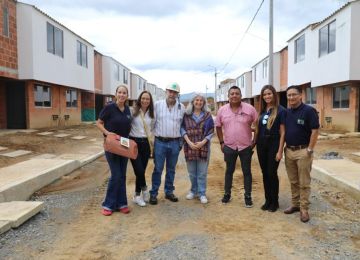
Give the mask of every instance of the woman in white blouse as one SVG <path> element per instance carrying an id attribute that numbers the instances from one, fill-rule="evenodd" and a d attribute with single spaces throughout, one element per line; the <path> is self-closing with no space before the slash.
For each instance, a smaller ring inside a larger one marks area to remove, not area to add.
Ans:
<path id="1" fill-rule="evenodd" d="M 135 106 L 133 110 L 133 117 L 131 125 L 130 138 L 136 142 L 138 146 L 138 154 L 137 158 L 131 161 L 136 177 L 135 194 L 133 198 L 134 203 L 140 206 L 146 206 L 145 202 L 149 202 L 149 194 L 146 183 L 145 174 L 146 168 L 150 157 L 152 152 L 152 146 L 151 142 L 153 133 L 154 123 L 154 106 L 152 97 L 151 93 L 145 90 L 139 96 Z"/>

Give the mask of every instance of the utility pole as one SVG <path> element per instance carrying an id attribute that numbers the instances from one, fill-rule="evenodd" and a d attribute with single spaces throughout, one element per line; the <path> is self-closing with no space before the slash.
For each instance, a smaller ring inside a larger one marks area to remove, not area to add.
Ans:
<path id="1" fill-rule="evenodd" d="M 269 0 L 269 68 L 268 83 L 269 85 L 273 85 L 273 0 Z"/>
<path id="2" fill-rule="evenodd" d="M 214 94 L 214 104 L 215 112 L 217 112 L 216 96 L 217 82 L 217 74 L 218 76 L 217 68 L 215 66 L 209 65 L 208 66 L 213 68 L 214 70 L 215 85 Z"/>

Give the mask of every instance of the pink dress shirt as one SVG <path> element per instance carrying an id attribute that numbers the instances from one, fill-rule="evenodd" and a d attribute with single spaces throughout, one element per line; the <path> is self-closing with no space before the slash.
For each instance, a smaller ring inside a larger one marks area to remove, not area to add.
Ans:
<path id="1" fill-rule="evenodd" d="M 253 122 L 257 119 L 257 113 L 254 107 L 247 103 L 241 102 L 241 105 L 235 113 L 231 110 L 230 104 L 223 105 L 219 110 L 216 117 L 215 124 L 216 127 L 223 127 L 224 144 L 234 150 L 240 151 L 252 145 L 252 133 L 251 126 Z"/>

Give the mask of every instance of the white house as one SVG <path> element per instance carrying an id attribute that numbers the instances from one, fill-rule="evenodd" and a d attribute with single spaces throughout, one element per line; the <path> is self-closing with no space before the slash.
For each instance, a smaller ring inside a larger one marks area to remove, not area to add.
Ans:
<path id="1" fill-rule="evenodd" d="M 162 100 L 166 98 L 166 95 L 164 90 L 163 89 L 156 86 L 155 92 L 155 96 L 154 101 Z"/>
<path id="2" fill-rule="evenodd" d="M 332 127 L 352 131 L 360 131 L 360 125 L 359 91 L 360 87 L 360 47 L 360 0 L 355 0 L 345 5 L 329 16 L 317 23 L 308 26 L 292 37 L 288 42 L 288 79 L 289 85 L 302 85 L 305 90 L 303 98 L 305 102 L 313 105 L 319 113 L 321 125 L 324 127 Z"/>
<path id="3" fill-rule="evenodd" d="M 119 62 L 113 58 L 105 55 L 103 55 L 102 60 L 102 87 L 103 95 L 115 95 L 116 89 L 119 85 L 126 85 L 129 91 L 129 97 L 131 96 L 130 79 L 130 69 L 129 69 Z"/>
<path id="4" fill-rule="evenodd" d="M 253 97 L 260 95 L 261 90 L 264 85 L 268 85 L 269 83 L 269 57 L 266 57 L 252 67 L 252 93 L 251 93 Z M 277 52 L 273 54 L 273 85 L 276 90 L 276 91 L 280 91 L 280 52 Z"/>
<path id="5" fill-rule="evenodd" d="M 242 98 L 247 99 L 252 98 L 252 71 L 249 71 L 242 74 L 238 77 L 236 79 L 236 85 L 241 89 L 242 97 Z"/>
<path id="6" fill-rule="evenodd" d="M 143 90 L 145 90 L 147 81 L 143 78 L 140 76 L 131 72 L 130 73 L 130 83 L 131 89 L 129 99 L 132 100 L 137 100 L 138 97 Z"/>
<path id="7" fill-rule="evenodd" d="M 31 79 L 90 91 L 94 91 L 94 46 L 86 40 L 76 34 L 34 6 L 28 4 L 17 2 L 17 17 L 18 51 L 19 79 Z"/>
<path id="8" fill-rule="evenodd" d="M 61 24 L 34 6 L 28 4 L 17 2 L 17 26 L 18 70 L 18 78 L 24 81 L 24 85 L 26 90 L 24 100 L 26 112 L 26 128 L 45 127 L 57 125 L 77 124 L 81 122 L 84 116 L 94 119 L 94 50 L 94 46 L 86 40 Z"/>

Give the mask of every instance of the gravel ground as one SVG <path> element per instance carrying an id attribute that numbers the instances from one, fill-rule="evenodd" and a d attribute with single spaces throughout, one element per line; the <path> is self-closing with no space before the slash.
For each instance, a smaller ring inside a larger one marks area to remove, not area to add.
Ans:
<path id="1" fill-rule="evenodd" d="M 360 202 L 341 192 L 313 179 L 310 210 L 311 220 L 306 224 L 300 223 L 298 214 L 288 215 L 283 214 L 282 210 L 289 205 L 290 199 L 289 185 L 283 164 L 280 165 L 280 210 L 275 213 L 262 212 L 259 208 L 263 201 L 262 179 L 255 159 L 253 170 L 253 197 L 255 206 L 251 209 L 245 209 L 243 205 L 242 177 L 237 170 L 234 179 L 233 200 L 226 207 L 218 201 L 222 198 L 224 163 L 216 145 L 212 150 L 214 156 L 210 166 L 211 173 L 208 179 L 208 195 L 210 203 L 202 206 L 198 201 L 188 201 L 184 199 L 189 186 L 188 178 L 182 157 L 180 157 L 176 179 L 176 194 L 181 198 L 177 204 L 164 200 L 162 190 L 159 195 L 159 205 L 140 208 L 129 202 L 132 212 L 128 215 L 117 213 L 110 217 L 104 217 L 99 214 L 100 204 L 106 188 L 105 178 L 108 173 L 106 162 L 103 158 L 96 161 L 44 189 L 31 199 L 45 202 L 45 209 L 17 229 L 0 235 L 0 259 L 151 259 L 320 259 L 360 259 Z M 128 199 L 130 200 L 135 181 L 129 165 L 128 180 Z M 146 178 L 150 178 L 149 171 Z"/>
<path id="2" fill-rule="evenodd" d="M 132 260 L 144 260 L 148 259 L 169 260 L 186 260 L 190 259 L 209 260 L 219 259 L 213 249 L 209 248 L 209 239 L 210 239 L 208 235 L 181 235 L 172 240 L 160 245 L 155 247 L 151 250 L 144 253 L 135 255 L 125 259 Z"/>
<path id="3" fill-rule="evenodd" d="M 51 251 L 57 238 L 58 234 L 64 226 L 71 224 L 72 219 L 77 218 L 80 212 L 76 209 L 81 207 L 89 201 L 93 194 L 98 192 L 98 187 L 96 189 L 67 193 L 38 196 L 32 196 L 31 200 L 44 202 L 44 209 L 38 214 L 33 217 L 18 228 L 16 229 L 12 229 L 4 234 L 0 235 L 0 259 L 12 259 L 16 260 L 31 259 L 36 259 L 32 256 L 47 251 Z"/>

